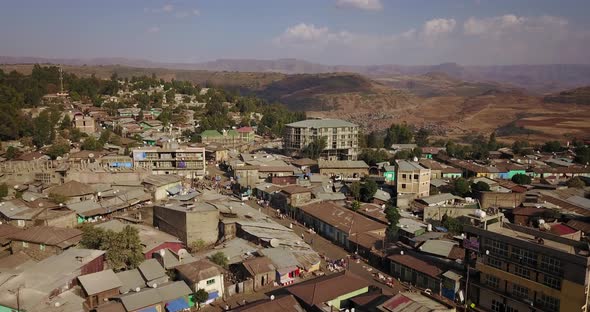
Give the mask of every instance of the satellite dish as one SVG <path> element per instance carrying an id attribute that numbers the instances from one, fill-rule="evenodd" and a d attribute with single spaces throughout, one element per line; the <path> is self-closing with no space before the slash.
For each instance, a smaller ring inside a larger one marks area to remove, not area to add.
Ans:
<path id="1" fill-rule="evenodd" d="M 95 156 L 93 155 L 95 154 L 92 153 L 88 154 L 89 159 L 90 158 L 93 158 Z"/>
<path id="2" fill-rule="evenodd" d="M 272 302 L 275 298 L 275 296 L 273 295 L 272 296 L 271 294 L 270 299 Z"/>
<path id="3" fill-rule="evenodd" d="M 55 302 L 54 305 L 56 307 L 60 307 L 61 304 L 59 302 Z"/>
<path id="4" fill-rule="evenodd" d="M 157 288 L 157 283 L 153 283 L 152 286 L 152 288 Z"/>
<path id="5" fill-rule="evenodd" d="M 275 248 L 280 246 L 280 241 L 278 239 L 274 238 L 272 238 L 269 243 L 271 247 Z"/>
<path id="6" fill-rule="evenodd" d="M 140 287 L 136 287 L 135 290 L 135 292 L 140 292 L 141 288 L 140 290 Z"/>
<path id="7" fill-rule="evenodd" d="M 164 257 L 166 252 L 165 249 L 163 249 L 159 250 L 159 252 L 160 256 Z"/>

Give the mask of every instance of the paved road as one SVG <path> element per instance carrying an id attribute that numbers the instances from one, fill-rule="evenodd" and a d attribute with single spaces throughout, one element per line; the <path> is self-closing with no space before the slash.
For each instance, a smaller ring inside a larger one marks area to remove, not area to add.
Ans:
<path id="1" fill-rule="evenodd" d="M 330 259 L 338 259 L 347 258 L 350 254 L 341 247 L 334 244 L 328 240 L 317 234 L 312 234 L 304 227 L 296 221 L 291 219 L 280 219 L 276 218 L 275 210 L 271 209 L 262 208 L 261 211 L 270 216 L 277 222 L 287 227 L 292 223 L 294 232 L 299 235 L 304 234 L 304 239 L 314 250 Z M 394 288 L 391 288 L 377 281 L 373 278 L 373 274 L 378 272 L 385 276 L 389 276 L 389 275 L 372 267 L 362 260 L 358 263 L 351 259 L 348 268 L 351 272 L 365 279 L 374 285 L 383 288 L 384 294 L 392 294 L 404 289 L 404 287 L 395 280 Z M 249 201 L 249 205 L 253 207 L 261 207 L 254 201 Z M 327 274 L 331 273 L 326 270 L 324 270 Z M 323 270 L 325 266 L 321 266 Z"/>

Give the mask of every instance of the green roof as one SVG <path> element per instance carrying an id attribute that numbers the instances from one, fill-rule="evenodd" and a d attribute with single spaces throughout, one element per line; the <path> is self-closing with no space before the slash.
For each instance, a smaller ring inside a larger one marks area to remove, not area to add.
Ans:
<path id="1" fill-rule="evenodd" d="M 310 119 L 306 120 L 295 122 L 285 125 L 289 127 L 300 128 L 323 128 L 346 127 L 357 127 L 358 125 L 342 120 L 336 119 Z"/>
<path id="2" fill-rule="evenodd" d="M 216 130 L 205 130 L 200 134 L 202 138 L 203 137 L 218 137 L 222 136 L 222 134 Z"/>
<path id="3" fill-rule="evenodd" d="M 227 136 L 239 136 L 239 133 L 237 131 L 232 129 L 233 130 L 228 130 L 227 132 Z"/>

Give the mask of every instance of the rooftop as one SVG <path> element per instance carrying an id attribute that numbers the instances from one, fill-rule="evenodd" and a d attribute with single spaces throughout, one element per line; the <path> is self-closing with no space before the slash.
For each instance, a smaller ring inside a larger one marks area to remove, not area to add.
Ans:
<path id="1" fill-rule="evenodd" d="M 113 271 L 114 270 L 109 269 L 109 270 L 100 271 L 98 272 L 80 276 L 78 278 L 79 283 L 85 291 L 87 295 L 92 295 L 100 293 L 109 290 L 121 287 L 122 283 L 117 276 Z"/>
<path id="2" fill-rule="evenodd" d="M 360 160 L 356 161 L 340 160 L 333 161 L 323 160 L 319 160 L 318 165 L 320 169 L 335 169 L 346 168 L 355 169 L 359 168 L 364 169 L 369 167 L 364 161 Z"/>
<path id="3" fill-rule="evenodd" d="M 346 271 L 343 272 L 317 278 L 288 287 L 286 290 L 293 295 L 310 306 L 319 305 L 342 296 L 369 286 L 369 284 L 366 280 Z"/>
<path id="4" fill-rule="evenodd" d="M 386 228 L 386 225 L 372 220 L 364 216 L 330 202 L 317 202 L 302 206 L 299 209 L 312 216 L 326 223 L 335 227 L 341 231 L 348 233 L 357 233 Z"/>
<path id="5" fill-rule="evenodd" d="M 428 170 L 428 169 L 424 167 L 417 162 L 409 161 L 405 160 L 401 160 L 397 162 L 397 165 L 399 169 L 399 171 L 409 171 L 424 170 Z"/>
<path id="6" fill-rule="evenodd" d="M 335 119 L 306 119 L 308 120 L 299 121 L 284 125 L 288 127 L 301 128 L 324 128 L 347 127 L 358 127 L 358 125 L 343 120 Z"/>
<path id="7" fill-rule="evenodd" d="M 190 280 L 196 282 L 208 279 L 222 274 L 223 270 L 218 266 L 207 260 L 203 259 L 198 261 L 193 262 L 177 266 L 175 269 L 184 276 Z"/>
<path id="8" fill-rule="evenodd" d="M 64 248 L 77 244 L 80 240 L 82 235 L 82 231 L 78 229 L 52 227 L 48 226 L 35 226 L 22 231 L 11 234 L 10 238 L 14 240 L 56 246 Z"/>

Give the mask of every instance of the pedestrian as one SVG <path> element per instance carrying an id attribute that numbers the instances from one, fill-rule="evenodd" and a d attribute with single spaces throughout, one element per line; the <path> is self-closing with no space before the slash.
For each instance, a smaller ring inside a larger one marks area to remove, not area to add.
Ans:
<path id="1" fill-rule="evenodd" d="M 314 239 L 312 238 L 310 242 L 310 245 L 313 245 Z"/>

